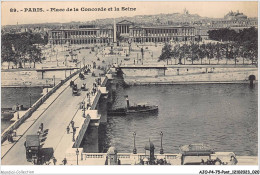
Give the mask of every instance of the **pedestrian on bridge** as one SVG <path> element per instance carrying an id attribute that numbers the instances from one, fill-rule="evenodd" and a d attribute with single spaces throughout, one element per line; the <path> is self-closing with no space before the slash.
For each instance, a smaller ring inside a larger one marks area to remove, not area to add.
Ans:
<path id="1" fill-rule="evenodd" d="M 53 164 L 56 165 L 57 160 L 54 156 L 53 159 Z"/>
<path id="2" fill-rule="evenodd" d="M 39 128 L 41 131 L 42 133 L 43 131 L 43 124 L 42 122 Z"/>
<path id="3" fill-rule="evenodd" d="M 67 126 L 67 134 L 69 134 L 70 128 L 71 127 Z"/>
<path id="4" fill-rule="evenodd" d="M 75 138 L 76 128 L 74 126 L 73 131 L 73 136 L 72 141 L 75 142 Z"/>
<path id="5" fill-rule="evenodd" d="M 62 162 L 64 166 L 65 165 L 67 164 L 67 159 L 65 157 Z"/>
<path id="6" fill-rule="evenodd" d="M 38 131 L 37 130 L 37 135 L 40 135 L 42 133 L 40 127 Z"/>
<path id="7" fill-rule="evenodd" d="M 13 143 L 13 139 L 12 134 L 8 134 L 8 141 L 12 143 Z"/>
<path id="8" fill-rule="evenodd" d="M 74 127 L 74 121 L 72 119 L 71 124 L 73 130 Z"/>

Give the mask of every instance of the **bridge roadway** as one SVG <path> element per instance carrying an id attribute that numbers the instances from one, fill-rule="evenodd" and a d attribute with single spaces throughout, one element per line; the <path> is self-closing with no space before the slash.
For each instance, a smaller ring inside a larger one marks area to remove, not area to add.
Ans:
<path id="1" fill-rule="evenodd" d="M 4 157 L 2 157 L 1 163 L 4 165 L 30 165 L 31 163 L 26 161 L 26 153 L 24 143 L 26 139 L 26 135 L 32 135 L 36 134 L 38 130 L 41 123 L 45 124 L 44 125 L 44 130 L 48 129 L 47 139 L 43 142 L 44 144 L 42 148 L 53 148 L 55 154 L 55 151 L 63 137 L 67 134 L 66 128 L 69 124 L 72 119 L 79 108 L 80 102 L 82 102 L 86 95 L 88 91 L 81 91 L 81 96 L 72 96 L 72 91 L 70 87 L 67 87 L 60 95 L 43 113 L 29 129 L 25 133 L 14 145 Z M 87 88 L 91 89 L 94 81 L 95 81 L 95 77 L 91 77 L 91 75 L 87 75 L 85 80 L 81 80 L 78 78 L 75 82 L 78 86 L 79 89 L 85 81 Z M 65 147 L 70 145 L 64 145 L 64 153 L 67 148 Z M 58 160 L 59 163 L 62 160 Z M 71 126 L 70 129 L 71 132 Z"/>

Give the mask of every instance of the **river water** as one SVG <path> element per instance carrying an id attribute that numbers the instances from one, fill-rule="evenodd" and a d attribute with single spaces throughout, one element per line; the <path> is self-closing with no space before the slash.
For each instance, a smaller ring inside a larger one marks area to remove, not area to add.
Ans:
<path id="1" fill-rule="evenodd" d="M 159 109 L 158 114 L 117 116 L 108 116 L 107 123 L 101 132 L 101 145 L 106 149 L 111 146 L 115 146 L 119 152 L 132 152 L 133 148 L 133 132 L 136 132 L 136 146 L 138 152 L 144 152 L 144 147 L 149 139 L 155 144 L 155 152 L 158 153 L 160 149 L 160 132 L 163 131 L 163 147 L 165 153 L 178 153 L 180 145 L 195 143 L 204 143 L 209 144 L 217 151 L 232 151 L 239 155 L 257 155 L 257 132 L 258 128 L 257 125 L 258 121 L 257 108 L 258 99 L 257 84 L 251 89 L 248 84 L 197 84 L 192 85 L 163 85 L 141 86 L 133 86 L 126 88 L 117 85 L 113 108 L 125 106 L 125 95 L 129 95 L 130 104 L 136 103 L 147 102 L 158 105 Z M 42 88 L 2 88 L 1 93 L 1 108 L 10 108 L 17 103 L 24 105 L 24 107 L 29 107 L 29 95 L 31 92 L 31 102 L 32 104 L 41 97 Z M 11 124 L 10 120 L 5 120 L 1 119 L 1 132 Z"/>
<path id="2" fill-rule="evenodd" d="M 132 152 L 133 148 L 133 132 L 136 132 L 136 142 L 137 152 L 143 153 L 145 144 L 150 140 L 155 144 L 155 152 L 159 154 L 160 146 L 160 132 L 163 131 L 163 148 L 165 153 L 179 153 L 179 146 L 194 143 L 202 143 L 209 144 L 215 151 L 226 152 L 231 151 L 238 155 L 257 155 L 258 121 L 258 99 L 257 84 L 251 89 L 248 84 L 195 84 L 193 85 L 163 85 L 141 86 L 132 86 L 127 88 L 117 87 L 117 92 L 113 108 L 126 106 L 124 96 L 129 95 L 130 103 L 148 102 L 159 106 L 159 110 L 158 114 L 152 115 L 139 115 L 115 116 L 108 116 L 108 121 L 105 128 L 103 143 L 107 149 L 110 146 L 115 146 L 119 152 Z"/>
<path id="3" fill-rule="evenodd" d="M 42 95 L 41 96 L 42 91 L 42 87 L 21 87 L 17 88 L 13 87 L 6 87 L 2 88 L 1 89 L 1 108 L 11 108 L 18 103 L 18 104 L 23 105 L 24 108 L 29 108 L 30 104 L 30 95 L 28 94 L 31 94 L 31 104 L 34 104 Z M 6 128 L 12 124 L 12 123 L 10 120 L 10 118 L 6 119 L 3 119 L 1 116 L 1 132 L 3 132 Z"/>

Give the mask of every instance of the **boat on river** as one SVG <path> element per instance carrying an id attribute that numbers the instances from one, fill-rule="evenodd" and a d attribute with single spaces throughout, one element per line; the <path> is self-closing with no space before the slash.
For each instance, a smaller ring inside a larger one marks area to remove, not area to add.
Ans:
<path id="1" fill-rule="evenodd" d="M 158 112 L 158 106 L 156 105 L 150 105 L 147 103 L 142 103 L 136 104 L 132 106 L 130 106 L 129 100 L 127 95 L 126 97 L 126 102 L 127 104 L 125 108 L 119 108 L 111 110 L 108 110 L 108 115 L 124 115 L 136 113 L 153 113 Z"/>

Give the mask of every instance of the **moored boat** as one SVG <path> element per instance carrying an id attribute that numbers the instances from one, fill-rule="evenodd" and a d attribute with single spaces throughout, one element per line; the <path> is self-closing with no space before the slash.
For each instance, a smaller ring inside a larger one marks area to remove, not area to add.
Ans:
<path id="1" fill-rule="evenodd" d="M 141 103 L 131 106 L 130 105 L 129 100 L 127 95 L 126 98 L 126 104 L 127 104 L 125 108 L 119 108 L 112 110 L 108 110 L 108 115 L 125 115 L 133 113 L 151 113 L 158 112 L 158 106 L 156 105 L 150 105 L 146 103 Z"/>

